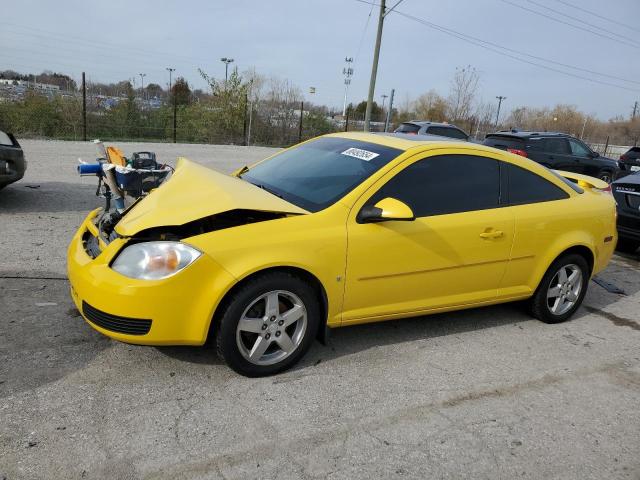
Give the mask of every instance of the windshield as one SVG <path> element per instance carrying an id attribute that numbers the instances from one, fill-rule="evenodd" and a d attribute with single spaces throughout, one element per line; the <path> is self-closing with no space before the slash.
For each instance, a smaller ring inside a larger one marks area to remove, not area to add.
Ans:
<path id="1" fill-rule="evenodd" d="M 312 212 L 316 212 L 330 206 L 349 192 L 363 181 L 400 154 L 402 150 L 371 143 L 336 137 L 323 137 L 285 151 L 259 164 L 239 177 L 274 194 L 293 204 Z"/>

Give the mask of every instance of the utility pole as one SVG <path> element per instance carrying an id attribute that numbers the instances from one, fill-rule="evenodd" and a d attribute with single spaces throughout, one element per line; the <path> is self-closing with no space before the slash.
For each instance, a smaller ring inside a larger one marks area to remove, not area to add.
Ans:
<path id="1" fill-rule="evenodd" d="M 225 85 L 228 80 L 228 67 L 230 63 L 234 62 L 234 60 L 235 59 L 231 58 L 224 57 L 220 59 L 225 65 Z"/>
<path id="2" fill-rule="evenodd" d="M 635 119 L 638 106 L 638 101 L 635 101 L 633 109 L 632 118 L 633 121 Z"/>
<path id="3" fill-rule="evenodd" d="M 393 88 L 390 93 L 390 98 L 388 110 L 387 112 L 384 130 L 385 134 L 386 133 L 390 124 L 391 116 L 393 107 L 393 103 L 395 90 Z"/>
<path id="4" fill-rule="evenodd" d="M 497 110 L 495 127 L 497 128 L 499 120 L 499 116 L 500 112 L 501 104 L 504 99 L 505 101 L 507 97 L 501 96 L 496 96 L 496 100 L 497 98 L 499 101 Z"/>
<path id="5" fill-rule="evenodd" d="M 87 132 L 86 109 L 86 89 L 85 72 L 82 72 L 82 108 L 83 130 L 83 140 L 87 142 Z"/>
<path id="6" fill-rule="evenodd" d="M 585 115 L 581 132 L 580 139 L 582 140 L 584 137 L 585 128 L 587 123 L 588 117 Z"/>
<path id="7" fill-rule="evenodd" d="M 353 69 L 350 65 L 354 62 L 352 57 L 345 57 L 346 66 L 343 69 L 345 89 L 343 107 L 343 117 L 347 116 L 346 115 L 347 103 L 347 99 L 348 89 L 351 82 L 351 78 L 353 74 Z"/>
<path id="8" fill-rule="evenodd" d="M 399 0 L 388 10 L 386 10 L 386 5 L 385 0 L 381 0 L 376 39 L 374 50 L 374 56 L 368 94 L 365 116 L 364 131 L 370 131 L 370 124 L 377 73 L 378 64 L 381 41 L 384 18 L 394 10 L 403 0 Z"/>
<path id="9" fill-rule="evenodd" d="M 374 54 L 367 101 L 364 123 L 364 131 L 368 132 L 370 129 L 371 114 L 372 110 L 376 79 L 381 42 L 384 18 L 386 9 L 385 0 L 381 0 L 376 39 L 374 50 Z"/>
<path id="10" fill-rule="evenodd" d="M 175 95 L 174 96 L 171 90 L 172 88 L 172 73 L 177 69 L 169 67 L 166 67 L 166 69 L 169 73 L 169 93 L 170 97 L 169 98 L 173 100 L 173 143 L 177 143 L 177 121 L 176 117 L 177 109 Z"/>
<path id="11" fill-rule="evenodd" d="M 144 101 L 144 78 L 146 75 L 146 73 L 140 73 L 139 75 L 141 78 L 141 90 L 142 98 Z"/>

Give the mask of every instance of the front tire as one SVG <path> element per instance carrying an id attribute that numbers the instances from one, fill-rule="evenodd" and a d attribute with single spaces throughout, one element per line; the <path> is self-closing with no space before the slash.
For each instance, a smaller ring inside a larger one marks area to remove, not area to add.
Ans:
<path id="1" fill-rule="evenodd" d="M 299 361 L 309 348 L 316 335 L 320 321 L 320 307 L 316 293 L 310 285 L 299 277 L 286 272 L 272 272 L 251 279 L 237 290 L 225 303 L 216 334 L 216 345 L 219 356 L 236 372 L 249 377 L 258 377 L 276 374 L 289 368 Z"/>
<path id="2" fill-rule="evenodd" d="M 544 275 L 535 293 L 529 301 L 529 309 L 532 316 L 546 323 L 554 324 L 565 321 L 571 317 L 582 303 L 587 290 L 590 273 L 589 265 L 583 256 L 576 254 L 566 254 L 555 260 Z"/>

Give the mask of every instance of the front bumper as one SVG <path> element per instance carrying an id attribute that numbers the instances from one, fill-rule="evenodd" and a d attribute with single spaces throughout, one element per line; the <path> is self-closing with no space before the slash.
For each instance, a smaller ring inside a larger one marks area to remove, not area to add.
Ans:
<path id="1" fill-rule="evenodd" d="M 15 161 L 12 161 L 4 159 L 0 159 L 0 186 L 5 186 L 15 182 L 23 178 L 26 170 L 26 161 L 22 158 Z"/>
<path id="2" fill-rule="evenodd" d="M 83 238 L 98 233 L 93 221 L 100 209 L 90 213 L 74 236 L 68 248 L 67 267 L 72 299 L 84 318 L 93 328 L 107 336 L 123 342 L 145 345 L 202 345 L 206 340 L 213 313 L 226 292 L 235 284 L 235 278 L 214 261 L 210 256 L 203 254 L 193 263 L 175 275 L 166 279 L 153 281 L 130 279 L 112 270 L 109 265 L 118 252 L 126 245 L 127 239 L 117 239 L 107 244 L 100 238 L 100 252 L 94 259 L 87 253 Z M 147 329 L 142 322 L 149 322 Z"/>

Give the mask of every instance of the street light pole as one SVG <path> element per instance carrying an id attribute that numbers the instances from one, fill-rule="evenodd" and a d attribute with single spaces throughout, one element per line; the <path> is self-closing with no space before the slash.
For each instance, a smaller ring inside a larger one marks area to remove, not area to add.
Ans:
<path id="1" fill-rule="evenodd" d="M 177 69 L 168 67 L 166 69 L 169 73 L 169 94 L 173 101 L 173 143 L 177 143 L 177 107 L 175 95 L 173 95 L 171 91 L 172 87 L 172 73 Z"/>
<path id="2" fill-rule="evenodd" d="M 140 73 L 141 81 L 141 86 L 142 98 L 144 101 L 144 78 L 146 75 L 146 73 Z"/>
<path id="3" fill-rule="evenodd" d="M 501 96 L 496 96 L 496 100 L 497 98 L 499 101 L 497 110 L 495 127 L 497 128 L 499 120 L 499 116 L 500 112 L 501 104 L 504 99 L 505 101 L 507 97 Z"/>
<path id="4" fill-rule="evenodd" d="M 347 101 L 348 89 L 351 82 L 351 78 L 353 74 L 353 68 L 350 67 L 353 62 L 353 57 L 345 57 L 346 66 L 343 69 L 345 89 L 343 107 L 343 117 L 347 116 L 346 115 Z"/>
<path id="5" fill-rule="evenodd" d="M 228 80 L 228 65 L 233 62 L 235 61 L 233 60 L 235 59 L 231 58 L 224 57 L 220 59 L 225 65 L 225 84 Z"/>

